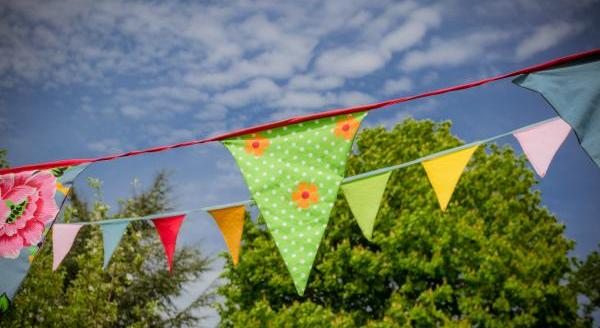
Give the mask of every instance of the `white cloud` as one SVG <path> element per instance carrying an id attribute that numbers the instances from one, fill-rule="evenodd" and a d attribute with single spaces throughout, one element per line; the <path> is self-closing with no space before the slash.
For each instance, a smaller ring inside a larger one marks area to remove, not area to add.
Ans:
<path id="1" fill-rule="evenodd" d="M 128 105 L 120 108 L 121 113 L 125 116 L 131 118 L 135 119 L 139 119 L 145 116 L 146 112 L 142 109 L 138 107 L 130 105 Z"/>
<path id="2" fill-rule="evenodd" d="M 287 108 L 309 109 L 318 108 L 322 108 L 336 102 L 337 98 L 332 94 L 324 94 L 319 92 L 297 91 L 291 91 L 283 93 L 283 95 L 277 102 L 278 107 Z"/>
<path id="3" fill-rule="evenodd" d="M 534 33 L 522 41 L 517 47 L 515 53 L 517 59 L 522 60 L 530 57 L 540 52 L 555 46 L 568 37 L 576 34 L 583 30 L 583 26 L 580 24 L 564 22 L 559 22 L 557 23 L 553 23 L 540 26 L 535 29 Z"/>
<path id="4" fill-rule="evenodd" d="M 123 146 L 119 139 L 113 138 L 105 139 L 88 143 L 88 148 L 93 151 L 103 154 L 114 153 L 118 153 L 123 152 Z"/>
<path id="5" fill-rule="evenodd" d="M 233 122 L 224 122 L 227 108 L 237 108 L 261 102 L 268 108 L 279 106 L 304 110 L 346 104 L 348 97 L 339 98 L 347 78 L 358 78 L 380 69 L 398 52 L 409 48 L 423 39 L 428 31 L 439 24 L 441 8 L 423 7 L 415 1 L 405 1 L 393 4 L 351 3 L 344 1 L 315 2 L 301 5 L 294 3 L 261 4 L 233 3 L 227 6 L 190 3 L 140 3 L 126 4 L 118 0 L 103 2 L 84 0 L 60 3 L 24 0 L 0 6 L 6 14 L 0 25 L 0 37 L 8 41 L 0 45 L 0 78 L 3 86 L 12 86 L 16 82 L 39 83 L 52 88 L 68 85 L 92 86 L 106 91 L 106 104 L 91 106 L 87 103 L 80 105 L 88 110 L 88 115 L 114 117 L 115 113 L 129 119 L 155 123 L 191 115 L 208 130 L 224 129 L 244 121 L 244 117 Z M 343 46 L 332 42 L 332 35 L 350 33 L 352 41 Z M 350 98 L 358 100 L 373 100 L 363 94 L 349 93 Z M 219 107 L 226 110 L 208 110 Z"/>
<path id="6" fill-rule="evenodd" d="M 484 31 L 480 32 L 475 32 L 462 37 L 446 39 L 434 39 L 426 50 L 416 50 L 408 52 L 402 59 L 400 66 L 403 70 L 410 71 L 420 69 L 427 67 L 454 66 L 464 63 L 482 54 L 486 49 L 506 40 L 510 37 L 510 33 L 505 31 Z"/>
<path id="7" fill-rule="evenodd" d="M 204 121 L 219 120 L 224 120 L 226 117 L 228 112 L 226 107 L 221 105 L 215 104 L 211 104 L 200 109 L 194 114 L 194 118 L 198 120 Z"/>
<path id="8" fill-rule="evenodd" d="M 341 87 L 344 83 L 344 79 L 339 77 L 329 76 L 321 77 L 317 77 L 310 75 L 298 75 L 290 79 L 287 85 L 288 89 L 299 90 L 327 90 L 336 88 Z"/>
<path id="9" fill-rule="evenodd" d="M 172 129 L 167 129 L 162 131 L 160 135 L 156 140 L 157 143 L 162 144 L 169 144 L 177 142 L 181 142 L 189 140 L 196 139 L 197 137 L 195 130 L 187 129 L 174 129 L 170 128 Z"/>
<path id="10" fill-rule="evenodd" d="M 365 49 L 361 50 L 346 48 L 337 48 L 323 53 L 316 61 L 316 68 L 319 73 L 326 75 L 332 75 L 342 77 L 354 78 L 362 76 L 372 72 L 380 68 L 385 64 L 386 60 L 381 54 L 375 51 Z"/>
<path id="11" fill-rule="evenodd" d="M 123 89 L 119 90 L 118 97 L 125 98 L 166 98 L 173 101 L 190 102 L 194 102 L 206 99 L 207 95 L 193 88 L 184 86 L 166 86 L 156 86 L 139 89 L 129 90 L 131 89 Z"/>
<path id="12" fill-rule="evenodd" d="M 423 39 L 428 30 L 439 25 L 441 21 L 440 12 L 436 7 L 430 7 L 428 8 L 422 8 L 413 12 L 407 21 L 397 29 L 391 32 L 384 37 L 381 43 L 381 49 L 387 52 L 389 51 L 393 52 L 407 49 Z"/>
<path id="13" fill-rule="evenodd" d="M 258 101 L 269 101 L 274 99 L 280 91 L 280 87 L 271 80 L 264 78 L 258 78 L 249 82 L 246 86 L 234 89 L 215 95 L 213 99 L 215 103 L 230 107 L 238 108 Z"/>
<path id="14" fill-rule="evenodd" d="M 413 87 L 413 83 L 408 77 L 403 77 L 398 79 L 390 79 L 386 80 L 383 89 L 383 93 L 387 95 L 391 95 L 411 90 Z"/>
<path id="15" fill-rule="evenodd" d="M 343 106 L 348 107 L 352 106 L 363 105 L 375 102 L 375 99 L 369 95 L 363 92 L 355 91 L 348 92 L 343 92 L 338 95 L 338 101 L 337 103 Z"/>
<path id="16" fill-rule="evenodd" d="M 440 106 L 439 101 L 434 98 L 427 98 L 420 101 L 409 106 L 405 106 L 397 108 L 397 113 L 392 114 L 392 116 L 381 120 L 376 121 L 371 123 L 370 126 L 375 126 L 382 125 L 388 129 L 392 129 L 395 125 L 399 124 L 404 120 L 408 118 L 423 119 L 431 116 L 431 111 L 437 110 Z"/>
<path id="17" fill-rule="evenodd" d="M 393 29 L 382 36 L 383 32 L 388 29 L 392 22 L 388 16 L 382 15 L 375 23 L 375 28 L 366 31 L 370 37 L 365 37 L 365 42 L 369 46 L 356 48 L 340 47 L 325 51 L 318 57 L 315 64 L 317 72 L 323 75 L 329 75 L 347 78 L 357 78 L 374 72 L 382 67 L 392 58 L 394 53 L 408 49 L 422 40 L 430 29 L 439 25 L 441 20 L 439 7 L 425 7 L 412 10 L 408 16 L 401 15 L 405 20 L 397 29 Z M 406 2 L 401 5 L 403 10 L 415 8 L 414 2 Z M 375 31 L 382 34 L 374 36 Z"/>
<path id="18" fill-rule="evenodd" d="M 439 78 L 440 77 L 438 72 L 434 71 L 430 71 L 423 75 L 421 79 L 421 83 L 425 85 L 428 85 L 438 80 Z"/>

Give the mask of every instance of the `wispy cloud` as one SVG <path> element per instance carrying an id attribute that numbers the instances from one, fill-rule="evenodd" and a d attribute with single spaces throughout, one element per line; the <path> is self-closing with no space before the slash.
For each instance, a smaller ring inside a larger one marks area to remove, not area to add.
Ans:
<path id="1" fill-rule="evenodd" d="M 165 130 L 164 140 L 172 141 L 189 136 L 203 136 L 279 118 L 335 107 L 356 105 L 374 101 L 373 95 L 393 96 L 429 84 L 438 78 L 439 73 L 426 70 L 456 67 L 481 58 L 488 58 L 509 39 L 513 42 L 525 32 L 519 26 L 509 30 L 492 25 L 486 30 L 453 28 L 451 20 L 461 19 L 454 2 L 424 3 L 411 0 L 396 2 L 349 2 L 344 0 L 264 3 L 231 2 L 226 5 L 182 1 L 126 3 L 120 0 L 96 1 L 88 0 L 45 1 L 22 0 L 0 3 L 0 89 L 39 87 L 65 93 L 81 91 L 78 109 L 91 120 L 125 120 L 130 133 L 138 135 L 150 134 L 154 145 Z M 562 41 L 577 30 L 570 23 L 540 26 L 517 47 L 516 57 L 525 58 Z M 517 3 L 498 5 L 495 10 L 540 10 L 539 6 L 528 6 Z M 120 147 L 105 142 L 94 146 L 96 151 Z M 132 137 L 132 143 L 146 143 L 150 138 Z M 478 16 L 491 13 L 488 9 L 474 12 Z M 114 136 L 104 135 L 98 138 L 110 140 Z M 397 68 L 403 71 L 399 78 Z"/>
<path id="2" fill-rule="evenodd" d="M 389 79 L 385 81 L 383 88 L 383 93 L 386 95 L 393 95 L 401 92 L 410 91 L 413 87 L 413 81 L 406 77 L 396 79 Z"/>
<path id="3" fill-rule="evenodd" d="M 381 54 L 368 49 L 361 49 L 339 48 L 324 52 L 317 60 L 316 65 L 318 72 L 324 75 L 331 75 L 350 78 L 360 77 L 381 68 L 386 63 L 386 58 Z"/>
<path id="4" fill-rule="evenodd" d="M 119 153 L 123 151 L 123 146 L 120 140 L 115 138 L 109 138 L 111 139 L 106 139 L 95 141 L 88 143 L 88 148 L 93 151 L 100 154 Z"/>
<path id="5" fill-rule="evenodd" d="M 346 78 L 355 78 L 370 74 L 381 68 L 392 58 L 394 53 L 405 50 L 422 41 L 429 30 L 439 25 L 441 21 L 440 11 L 438 7 L 417 8 L 413 2 L 406 2 L 401 5 L 402 10 L 409 10 L 410 15 L 405 16 L 406 12 L 402 12 L 401 17 L 405 20 L 395 28 L 389 28 L 390 22 L 388 15 L 382 15 L 373 26 L 381 34 L 374 38 L 366 37 L 374 33 L 368 29 L 365 33 L 365 39 L 361 42 L 366 45 L 362 47 L 340 47 L 325 51 L 316 59 L 316 69 L 320 74 L 338 76 Z"/>
<path id="6" fill-rule="evenodd" d="M 571 36 L 575 35 L 583 30 L 584 25 L 579 23 L 571 23 L 563 21 L 559 22 L 547 24 L 537 27 L 531 35 L 520 42 L 515 51 L 515 55 L 518 60 L 522 60 L 530 57 L 540 52 L 548 49 L 559 44 L 562 41 Z"/>
<path id="7" fill-rule="evenodd" d="M 483 54 L 488 49 L 508 39 L 512 35 L 506 31 L 493 30 L 489 31 L 474 32 L 465 36 L 443 39 L 437 38 L 432 40 L 429 46 L 423 50 L 416 50 L 408 52 L 401 61 L 400 68 L 406 71 L 416 70 L 428 67 L 436 67 L 457 66 Z"/>

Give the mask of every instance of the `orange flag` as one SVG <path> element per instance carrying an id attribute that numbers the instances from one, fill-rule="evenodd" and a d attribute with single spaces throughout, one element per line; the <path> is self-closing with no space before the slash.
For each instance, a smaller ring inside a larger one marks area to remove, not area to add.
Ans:
<path id="1" fill-rule="evenodd" d="M 208 211 L 214 219 L 218 226 L 222 234 L 233 259 L 233 264 L 237 265 L 239 258 L 239 252 L 245 216 L 245 208 L 244 204 L 239 206 Z"/>

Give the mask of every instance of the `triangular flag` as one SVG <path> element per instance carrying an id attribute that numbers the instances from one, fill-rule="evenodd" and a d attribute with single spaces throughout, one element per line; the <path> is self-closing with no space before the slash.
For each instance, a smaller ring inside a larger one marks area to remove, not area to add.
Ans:
<path id="1" fill-rule="evenodd" d="M 158 233 L 164 248 L 168 263 L 169 271 L 172 271 L 172 264 L 173 256 L 175 251 L 177 238 L 180 227 L 185 217 L 185 214 L 181 215 L 162 218 L 152 219 L 153 222 Z"/>
<path id="2" fill-rule="evenodd" d="M 375 219 L 379 210 L 380 205 L 391 171 L 378 175 L 342 184 L 341 186 L 349 206 L 359 225 L 365 237 L 371 241 Z"/>
<path id="3" fill-rule="evenodd" d="M 78 233 L 82 225 L 78 224 L 55 224 L 52 231 L 53 251 L 53 263 L 52 270 L 55 271 L 63 260 L 70 250 L 73 244 L 74 240 Z"/>
<path id="4" fill-rule="evenodd" d="M 54 223 L 69 190 L 77 176 L 86 168 L 87 164 L 73 166 L 52 168 L 54 169 L 24 171 L 13 173 L 0 174 L 0 193 L 3 199 L 0 203 L 0 218 L 6 219 L 0 227 L 0 294 L 12 299 L 30 267 L 33 254 L 44 241 L 49 231 L 49 227 Z M 28 206 L 33 203 L 37 206 Z"/>
<path id="5" fill-rule="evenodd" d="M 214 219 L 218 226 L 223 236 L 232 257 L 233 264 L 237 265 L 239 258 L 239 253 L 245 215 L 245 208 L 244 204 L 239 206 L 208 211 Z"/>
<path id="6" fill-rule="evenodd" d="M 557 67 L 517 77 L 513 82 L 528 89 L 539 92 L 549 102 L 560 117 L 572 127 L 582 147 L 599 168 L 600 165 L 600 55 L 595 55 L 587 59 L 578 61 Z"/>
<path id="7" fill-rule="evenodd" d="M 103 269 L 106 269 L 112 256 L 122 237 L 125 232 L 129 222 L 125 221 L 123 222 L 112 222 L 103 224 L 100 226 L 102 230 L 103 235 L 104 257 Z"/>
<path id="8" fill-rule="evenodd" d="M 442 211 L 445 211 L 451 197 L 458 181 L 463 172 L 465 167 L 478 145 L 422 162 L 422 164 L 426 172 L 430 182 L 435 192 Z"/>
<path id="9" fill-rule="evenodd" d="M 336 199 L 339 187 L 343 177 L 348 154 L 361 121 L 367 113 L 355 113 L 355 114 L 324 118 L 289 125 L 225 140 L 224 145 L 229 149 L 239 166 L 248 186 L 286 264 L 299 294 L 303 295 L 317 251 L 329 219 L 330 212 Z"/>
<path id="10" fill-rule="evenodd" d="M 520 144 L 524 152 L 537 173 L 540 177 L 544 177 L 551 162 L 556 153 L 570 132 L 571 128 L 568 124 L 558 117 L 557 119 L 548 122 L 513 134 Z"/>

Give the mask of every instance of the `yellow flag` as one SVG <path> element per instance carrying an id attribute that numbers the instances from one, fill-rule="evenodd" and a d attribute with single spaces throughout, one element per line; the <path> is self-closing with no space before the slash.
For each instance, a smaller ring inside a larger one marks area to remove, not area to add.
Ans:
<path id="1" fill-rule="evenodd" d="M 452 195 L 458 181 L 465 167 L 478 145 L 422 162 L 422 164 L 426 172 L 430 182 L 435 192 L 442 211 L 445 211 L 448 203 Z"/>
<path id="2" fill-rule="evenodd" d="M 208 211 L 215 220 L 223 236 L 232 257 L 234 265 L 237 265 L 239 258 L 239 252 L 245 216 L 245 208 L 244 204 L 239 206 Z"/>

